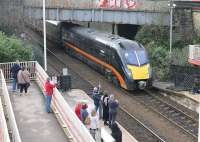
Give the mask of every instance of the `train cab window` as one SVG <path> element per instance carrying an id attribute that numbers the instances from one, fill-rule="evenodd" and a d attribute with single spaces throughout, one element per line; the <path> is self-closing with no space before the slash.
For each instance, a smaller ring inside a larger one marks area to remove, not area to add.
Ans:
<path id="1" fill-rule="evenodd" d="M 135 52 L 125 52 L 125 58 L 127 62 L 127 64 L 134 65 L 138 65 L 139 63 L 139 62 L 135 54 Z"/>
<path id="2" fill-rule="evenodd" d="M 127 62 L 127 64 L 134 65 L 143 65 L 149 62 L 149 61 L 146 51 L 143 49 L 137 50 L 130 49 L 126 50 L 124 54 L 125 56 L 125 58 Z"/>

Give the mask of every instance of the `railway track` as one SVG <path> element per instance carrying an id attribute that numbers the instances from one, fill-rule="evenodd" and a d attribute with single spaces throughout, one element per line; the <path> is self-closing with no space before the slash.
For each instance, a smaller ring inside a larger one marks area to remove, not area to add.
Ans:
<path id="1" fill-rule="evenodd" d="M 181 110 L 175 107 L 161 99 L 155 96 L 157 96 L 157 95 L 151 91 L 147 90 L 145 90 L 146 94 L 144 95 L 136 96 L 138 97 L 138 101 L 157 113 L 168 120 L 169 121 L 177 126 L 196 139 L 198 139 L 198 120 L 193 118 Z"/>
<path id="2" fill-rule="evenodd" d="M 149 93 L 148 92 L 140 94 L 141 95 L 134 96 L 129 92 L 127 92 L 122 89 L 119 90 L 123 92 L 124 96 L 125 95 L 131 96 L 133 99 L 137 99 L 138 101 L 139 102 L 144 105 L 149 109 L 160 115 L 171 122 L 174 126 L 174 124 L 180 128 L 185 132 L 189 135 L 193 137 L 195 140 L 196 141 L 197 140 L 196 136 L 197 132 L 196 124 L 191 124 L 190 122 L 189 126 L 192 125 L 195 127 L 191 129 L 183 126 L 183 124 L 186 122 L 182 121 L 181 123 L 181 117 L 177 117 L 176 119 L 169 118 L 168 114 L 170 114 L 169 112 L 172 112 L 175 110 L 172 110 L 168 112 L 161 112 L 157 109 L 157 110 L 155 109 L 160 107 L 160 106 L 154 106 L 154 109 L 151 105 L 147 105 L 149 102 L 150 104 L 153 102 L 149 101 L 153 99 L 145 99 L 146 95 L 147 97 L 150 96 L 153 95 L 151 92 L 149 96 Z M 137 128 L 137 126 L 138 124 L 131 119 L 128 118 L 131 118 L 129 114 L 125 115 L 128 111 L 125 113 L 125 109 L 121 107 L 119 113 L 120 118 L 119 116 L 120 123 L 123 124 L 130 133 L 140 141 L 144 141 L 146 142 L 147 138 L 149 138 L 148 141 L 165 141 L 163 140 L 159 140 L 159 137 L 157 140 L 151 135 L 155 135 L 149 132 L 149 134 L 144 134 L 143 132 L 147 131 L 141 126 L 141 129 Z M 88 93 L 92 91 L 90 90 L 94 87 L 90 84 L 94 84 L 92 82 L 90 83 L 84 79 L 80 79 L 82 78 L 80 74 L 76 73 L 76 74 L 77 75 L 73 75 L 73 70 L 72 73 L 71 73 L 70 69 L 71 70 L 69 66 L 68 68 L 70 73 L 72 74 L 72 78 L 74 76 L 75 76 L 76 83 L 73 82 L 74 86 L 74 88 L 79 88 L 83 90 Z M 62 56 L 56 57 L 56 54 L 53 58 L 58 58 L 53 60 L 61 63 L 54 64 L 53 66 L 52 62 L 49 62 L 52 67 L 60 73 L 60 72 L 62 68 L 67 66 L 63 60 L 60 60 L 60 57 Z M 177 113 L 172 114 L 172 116 L 182 116 L 182 118 L 186 116 L 183 115 L 188 115 L 183 113 L 185 112 L 179 111 L 180 114 L 177 115 Z M 84 80 L 85 83 L 84 83 L 77 85 L 77 82 L 83 82 L 79 80 Z M 62 63 L 62 67 L 58 64 Z M 164 105 L 163 103 L 160 103 L 161 106 Z M 179 121 L 175 122 L 173 122 L 177 119 Z M 56 50 L 52 52 L 54 53 L 57 51 Z M 167 109 L 167 106 L 164 108 Z M 189 121 L 187 118 L 186 121 Z M 88 82 L 88 86 L 86 85 Z M 52 60 L 51 58 L 49 61 Z M 142 134 L 137 134 L 140 133 Z"/>
<path id="3" fill-rule="evenodd" d="M 122 120 L 118 122 L 121 124 L 122 122 L 126 127 L 126 128 L 129 132 L 131 134 L 140 142 L 165 142 L 165 141 L 149 128 L 144 124 L 141 122 L 134 116 L 129 113 L 128 112 L 125 108 L 121 107 L 120 108 L 118 112 L 118 116 L 120 116 L 120 120 Z M 54 59 L 51 58 L 49 63 L 48 61 L 48 64 L 58 73 L 60 73 L 60 71 L 62 68 L 67 66 L 63 61 L 58 58 L 57 57 L 54 53 L 49 50 L 47 51 L 54 56 Z M 94 86 L 92 84 L 85 80 L 79 75 L 69 68 L 70 75 L 71 74 L 75 74 L 72 76 L 76 76 L 76 80 L 73 79 L 74 82 L 81 82 L 86 85 L 87 83 L 87 87 L 79 86 L 76 87 L 79 88 L 83 90 L 88 93 L 90 93 Z M 55 74 L 55 72 L 51 72 L 54 74 Z M 56 64 L 55 61 L 55 60 L 57 60 Z"/>

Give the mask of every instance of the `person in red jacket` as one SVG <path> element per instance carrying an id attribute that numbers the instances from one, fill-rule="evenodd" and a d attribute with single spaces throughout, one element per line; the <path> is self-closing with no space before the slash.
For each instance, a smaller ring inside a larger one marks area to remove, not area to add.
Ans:
<path id="1" fill-rule="evenodd" d="M 84 105 L 80 102 L 76 105 L 75 110 L 75 112 L 78 118 L 82 121 L 81 117 L 81 113 L 82 105 Z"/>
<path id="2" fill-rule="evenodd" d="M 50 82 L 50 78 L 47 78 L 46 83 L 45 81 L 45 86 L 44 86 L 46 94 L 46 110 L 49 114 L 50 113 L 52 112 L 51 107 L 51 99 L 52 101 L 53 90 L 56 86 L 56 85 Z"/>

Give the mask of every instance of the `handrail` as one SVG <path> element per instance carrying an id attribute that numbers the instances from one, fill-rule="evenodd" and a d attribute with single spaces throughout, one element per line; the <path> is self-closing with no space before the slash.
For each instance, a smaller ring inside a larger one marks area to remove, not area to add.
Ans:
<path id="1" fill-rule="evenodd" d="M 3 95 L 1 96 L 3 97 L 6 108 L 4 112 L 6 111 L 7 116 L 8 114 L 9 121 L 6 123 L 9 123 L 9 128 L 12 133 L 12 141 L 17 142 L 21 142 L 21 140 L 18 129 L 15 118 L 13 110 L 10 99 L 9 94 L 7 88 L 7 87 L 4 76 L 2 70 L 0 70 L 0 73 L 2 92 Z"/>
<path id="2" fill-rule="evenodd" d="M 8 130 L 6 122 L 5 117 L 3 110 L 3 108 L 1 98 L 0 99 L 0 141 L 3 142 L 10 142 L 9 133 L 8 135 Z"/>
<path id="3" fill-rule="evenodd" d="M 16 62 L 9 62 L 5 63 L 0 63 L 0 68 L 2 69 L 4 76 L 6 80 L 11 80 L 12 78 L 12 73 L 10 72 L 11 68 Z M 31 76 L 31 77 L 29 78 L 34 79 L 36 75 L 35 72 L 35 63 L 37 62 L 33 61 L 28 61 L 26 62 L 19 62 L 20 66 L 23 67 L 23 66 L 26 67 L 29 72 L 30 72 Z"/>
<path id="4" fill-rule="evenodd" d="M 67 134 L 73 142 L 95 142 L 93 138 L 90 134 L 86 127 L 83 124 L 77 117 L 74 112 L 70 107 L 58 90 L 55 87 L 54 92 L 54 93 L 52 101 L 52 107 L 56 116 L 59 116 L 59 119 L 58 119 L 62 126 L 65 132 L 67 131 L 68 134 Z M 28 70 L 33 74 L 32 79 L 36 80 L 37 83 L 39 87 L 40 87 L 44 95 L 43 87 L 46 80 L 48 76 L 41 66 L 36 62 L 34 61 L 30 61 L 28 62 L 20 62 L 20 65 L 24 65 L 27 66 Z M 10 74 L 10 69 L 14 63 L 15 62 L 12 62 L 8 63 L 0 63 L 0 68 L 1 68 L 5 69 L 3 71 L 5 75 L 6 73 L 6 79 L 8 80 L 12 79 L 11 72 Z M 6 90 L 4 93 L 7 101 L 10 98 L 6 98 L 9 97 L 7 89 Z M 4 85 L 6 88 L 5 79 L 4 81 Z M 1 73 L 2 75 L 4 74 L 2 73 Z M 8 116 L 11 117 L 13 116 Z"/>
<path id="5" fill-rule="evenodd" d="M 52 107 L 54 111 L 54 113 L 59 115 L 62 120 L 63 125 L 63 129 L 66 126 L 71 136 L 72 141 L 77 142 L 95 142 L 95 141 L 87 129 L 83 124 L 77 117 L 68 104 L 60 93 L 57 89 L 54 89 L 54 93 L 52 101 Z M 43 88 L 45 81 L 48 76 L 41 66 L 37 63 L 36 64 L 36 81 L 41 89 L 44 90 Z"/>

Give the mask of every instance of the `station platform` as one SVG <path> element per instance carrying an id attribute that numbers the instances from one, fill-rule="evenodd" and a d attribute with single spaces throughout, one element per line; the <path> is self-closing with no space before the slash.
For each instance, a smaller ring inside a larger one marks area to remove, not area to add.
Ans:
<path id="1" fill-rule="evenodd" d="M 95 108 L 93 102 L 93 100 L 83 91 L 79 89 L 73 89 L 63 94 L 64 97 L 67 102 L 70 106 L 73 111 L 75 110 L 76 103 L 77 105 L 79 102 L 84 100 L 84 102 L 86 102 L 88 106 L 88 109 L 89 113 Z M 118 123 L 118 125 L 120 128 L 122 132 L 122 141 L 125 142 L 137 142 L 137 140 L 131 135 Z M 111 131 L 109 127 L 104 125 L 102 120 L 99 120 L 99 127 L 102 129 L 107 130 L 105 131 L 109 134 L 111 134 Z M 96 142 L 101 142 L 100 131 L 100 129 L 99 129 L 96 136 Z"/>
<path id="2" fill-rule="evenodd" d="M 61 142 L 65 142 L 69 141 L 66 136 L 64 132 L 53 113 L 47 113 L 45 110 L 45 99 L 40 89 L 35 82 L 31 82 L 31 85 L 28 90 L 28 94 L 20 96 L 18 91 L 13 93 L 14 92 L 9 91 L 10 97 L 12 104 L 13 109 L 21 138 L 23 142 L 57 142 L 55 141 Z M 11 84 L 7 82 L 7 86 L 8 90 L 11 90 Z"/>
<path id="3" fill-rule="evenodd" d="M 181 97 L 185 100 L 187 99 L 188 100 L 187 103 L 182 104 L 187 106 L 185 107 L 187 107 L 193 110 L 194 111 L 198 111 L 198 109 L 200 101 L 200 94 L 192 94 L 192 92 L 190 91 L 178 91 L 170 89 L 171 88 L 175 85 L 174 84 L 170 82 L 154 82 L 153 85 L 153 87 L 161 91 L 169 93 L 169 94 L 174 96 Z"/>

